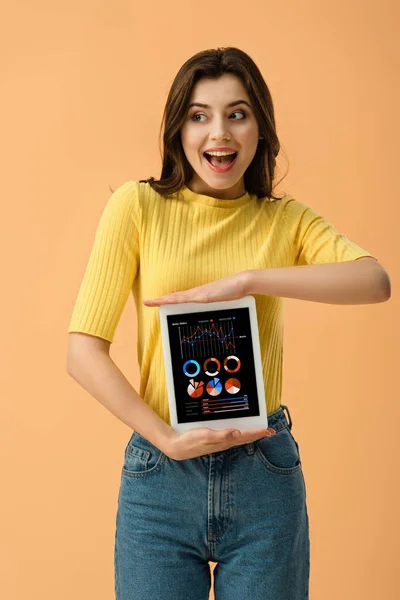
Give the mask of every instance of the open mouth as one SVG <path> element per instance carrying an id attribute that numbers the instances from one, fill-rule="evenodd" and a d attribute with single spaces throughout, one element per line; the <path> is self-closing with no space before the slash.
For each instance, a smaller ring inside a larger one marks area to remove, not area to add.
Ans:
<path id="1" fill-rule="evenodd" d="M 237 156 L 236 152 L 232 154 L 224 156 L 218 156 L 210 155 L 206 152 L 202 153 L 206 159 L 207 159 L 209 163 L 216 167 L 223 167 L 233 162 Z"/>

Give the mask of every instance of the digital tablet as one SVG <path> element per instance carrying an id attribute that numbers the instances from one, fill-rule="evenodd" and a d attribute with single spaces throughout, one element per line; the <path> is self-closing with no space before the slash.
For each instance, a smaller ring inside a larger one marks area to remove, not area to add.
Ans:
<path id="1" fill-rule="evenodd" d="M 159 310 L 171 426 L 178 434 L 193 428 L 207 427 L 217 430 L 237 428 L 243 431 L 268 427 L 255 298 L 246 296 L 237 300 L 207 303 L 197 303 L 191 302 L 160 305 Z"/>

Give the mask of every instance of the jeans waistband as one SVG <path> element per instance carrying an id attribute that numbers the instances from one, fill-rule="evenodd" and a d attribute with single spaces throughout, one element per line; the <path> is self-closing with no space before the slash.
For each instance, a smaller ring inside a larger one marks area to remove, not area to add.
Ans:
<path id="1" fill-rule="evenodd" d="M 267 414 L 268 423 L 268 427 L 273 428 L 277 432 L 287 427 L 291 430 L 292 428 L 292 421 L 289 409 L 286 405 L 281 404 L 279 408 L 274 412 L 270 414 Z M 248 454 L 253 454 L 255 450 L 255 442 L 245 443 L 244 446 Z M 234 453 L 241 447 L 237 446 L 231 449 L 233 453 Z M 286 418 L 285 411 L 285 409 L 289 418 Z"/>
<path id="2" fill-rule="evenodd" d="M 288 426 L 291 431 L 292 427 L 292 421 L 290 413 L 288 406 L 281 404 L 279 408 L 274 412 L 267 415 L 268 421 L 268 427 L 271 427 L 278 431 L 283 428 Z M 287 418 L 286 418 L 284 410 L 286 410 L 287 414 Z"/>

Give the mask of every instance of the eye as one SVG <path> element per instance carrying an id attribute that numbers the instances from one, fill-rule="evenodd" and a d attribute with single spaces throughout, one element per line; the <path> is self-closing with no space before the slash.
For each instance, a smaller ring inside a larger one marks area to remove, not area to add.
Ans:
<path id="1" fill-rule="evenodd" d="M 196 114 L 192 115 L 191 120 L 195 122 L 202 122 L 198 120 L 194 117 L 203 116 L 201 115 L 205 116 L 204 113 L 194 113 Z M 246 113 L 243 111 L 235 111 L 235 112 L 231 114 L 242 114 L 243 116 L 243 119 L 240 119 L 239 120 L 243 120 L 245 118 L 246 118 Z M 239 119 L 236 119 L 233 120 L 238 120 Z"/>

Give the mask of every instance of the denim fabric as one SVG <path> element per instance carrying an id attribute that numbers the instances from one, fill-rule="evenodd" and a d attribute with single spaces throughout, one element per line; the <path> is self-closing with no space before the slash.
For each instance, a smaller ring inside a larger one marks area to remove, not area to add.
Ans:
<path id="1" fill-rule="evenodd" d="M 135 431 L 126 446 L 117 509 L 114 557 L 116 600 L 208 600 L 211 586 L 211 569 L 208 561 L 217 563 L 214 570 L 214 600 L 307 600 L 309 596 L 310 543 L 305 484 L 298 444 L 291 431 L 292 423 L 288 407 L 283 405 L 268 417 L 268 425 L 277 431 L 275 436 L 214 453 L 180 461 L 171 459 Z"/>

